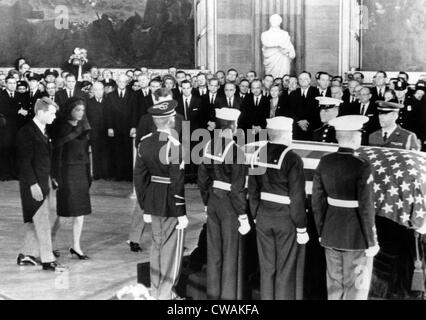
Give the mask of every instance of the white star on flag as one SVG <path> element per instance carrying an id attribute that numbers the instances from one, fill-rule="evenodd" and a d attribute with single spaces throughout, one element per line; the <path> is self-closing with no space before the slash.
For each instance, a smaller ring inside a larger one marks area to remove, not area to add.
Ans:
<path id="1" fill-rule="evenodd" d="M 391 166 L 394 170 L 401 168 L 400 167 L 400 163 L 395 163 L 395 164 Z"/>
<path id="2" fill-rule="evenodd" d="M 385 200 L 385 195 L 383 194 L 381 194 L 379 198 L 379 201 L 382 202 Z"/>
<path id="3" fill-rule="evenodd" d="M 401 185 L 401 188 L 402 192 L 407 191 L 407 192 L 410 191 L 410 184 L 409 184 L 404 181 L 403 182 Z"/>
<path id="4" fill-rule="evenodd" d="M 423 203 L 423 199 L 424 199 L 422 195 L 417 195 L 419 196 L 415 197 L 416 201 L 416 204 L 422 204 Z"/>
<path id="5" fill-rule="evenodd" d="M 386 184 L 390 183 L 390 177 L 386 175 L 384 179 L 383 180 L 384 184 Z"/>
<path id="6" fill-rule="evenodd" d="M 422 157 L 419 157 L 418 159 L 421 163 L 425 164 L 426 163 L 426 159 Z"/>
<path id="7" fill-rule="evenodd" d="M 410 174 L 410 175 L 415 176 L 417 176 L 418 172 L 419 171 L 414 168 L 410 170 L 408 170 Z"/>
<path id="8" fill-rule="evenodd" d="M 388 160 L 390 161 L 394 161 L 398 158 L 396 156 L 392 156 L 391 158 L 390 156 Z"/>
<path id="9" fill-rule="evenodd" d="M 382 162 L 382 161 L 377 160 L 377 161 L 373 163 L 373 166 L 377 167 L 381 166 Z"/>
<path id="10" fill-rule="evenodd" d="M 426 183 L 426 174 L 422 174 L 421 177 L 422 181 Z"/>
<path id="11" fill-rule="evenodd" d="M 387 191 L 389 192 L 391 196 L 395 196 L 398 195 L 398 188 L 397 188 L 393 186 Z"/>
<path id="12" fill-rule="evenodd" d="M 380 185 L 378 184 L 374 184 L 374 192 L 377 192 L 381 191 Z"/>
<path id="13" fill-rule="evenodd" d="M 369 156 L 368 156 L 370 160 L 373 160 L 377 158 L 377 155 L 373 153 L 374 154 L 372 154 Z"/>
<path id="14" fill-rule="evenodd" d="M 412 159 L 409 160 L 405 162 L 409 165 L 413 165 L 411 166 L 415 165 L 415 163 Z"/>
<path id="15" fill-rule="evenodd" d="M 403 173 L 400 169 L 399 171 L 395 173 L 395 177 L 398 179 L 399 178 L 403 178 Z"/>
<path id="16" fill-rule="evenodd" d="M 407 213 L 403 213 L 402 217 L 401 215 L 400 217 L 403 223 L 405 223 L 409 221 L 410 221 L 410 217 Z"/>
<path id="17" fill-rule="evenodd" d="M 404 205 L 402 200 L 400 198 L 399 200 L 396 204 L 398 207 L 398 209 L 403 209 Z"/>
<path id="18" fill-rule="evenodd" d="M 414 197 L 412 197 L 414 196 L 410 194 L 410 196 L 406 199 L 410 205 L 414 203 L 415 201 Z"/>
<path id="19" fill-rule="evenodd" d="M 423 209 L 419 209 L 421 210 L 416 211 L 416 218 L 421 218 L 423 219 L 426 214 L 426 213 Z"/>
<path id="20" fill-rule="evenodd" d="M 383 209 L 385 212 L 386 213 L 392 213 L 393 211 L 393 207 L 391 205 L 387 204 L 386 203 Z"/>
<path id="21" fill-rule="evenodd" d="M 421 184 L 417 179 L 414 183 L 414 185 L 416 189 L 420 189 L 421 188 Z"/>
<path id="22" fill-rule="evenodd" d="M 386 169 L 384 167 L 380 167 L 377 171 L 378 174 L 382 174 L 386 172 Z"/>

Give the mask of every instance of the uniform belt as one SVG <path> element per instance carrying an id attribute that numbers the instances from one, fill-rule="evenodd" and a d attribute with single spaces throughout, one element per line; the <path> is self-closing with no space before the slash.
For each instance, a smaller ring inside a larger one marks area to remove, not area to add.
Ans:
<path id="1" fill-rule="evenodd" d="M 280 204 L 290 205 L 291 203 L 291 201 L 289 197 L 287 196 L 283 196 L 275 194 L 263 192 L 261 194 L 261 200 L 272 202 Z"/>
<path id="2" fill-rule="evenodd" d="M 163 184 L 171 184 L 171 179 L 168 177 L 152 176 L 151 178 L 151 182 L 153 182 Z"/>
<path id="3" fill-rule="evenodd" d="M 357 201 L 339 200 L 328 197 L 328 204 L 335 207 L 346 208 L 358 208 L 359 206 L 359 202 Z"/>
<path id="4" fill-rule="evenodd" d="M 229 191 L 230 193 L 231 189 L 231 184 L 220 181 L 215 180 L 213 183 L 213 188 L 220 189 L 220 190 Z"/>

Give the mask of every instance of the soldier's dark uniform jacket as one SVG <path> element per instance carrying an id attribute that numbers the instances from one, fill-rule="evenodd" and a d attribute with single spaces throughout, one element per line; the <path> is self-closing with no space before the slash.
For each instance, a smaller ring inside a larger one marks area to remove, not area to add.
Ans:
<path id="1" fill-rule="evenodd" d="M 184 169 L 182 157 L 181 146 L 178 140 L 166 132 L 158 131 L 143 137 L 139 145 L 138 152 L 134 174 L 134 180 L 137 197 L 142 210 L 147 214 L 162 217 L 178 217 L 186 215 L 186 210 L 184 194 Z"/>
<path id="2" fill-rule="evenodd" d="M 382 130 L 379 130 L 370 135 L 369 140 L 369 146 L 375 146 L 389 148 L 411 150 L 420 150 L 421 147 L 415 134 L 412 132 L 404 129 L 399 126 L 393 132 L 385 141 L 384 139 Z"/>
<path id="3" fill-rule="evenodd" d="M 247 214 L 247 203 L 246 176 L 247 170 L 244 153 L 233 140 L 225 138 L 216 138 L 206 144 L 203 155 L 203 163 L 199 166 L 198 181 L 203 196 L 203 200 L 208 206 L 207 213 L 208 217 L 207 222 L 207 295 L 208 299 L 236 300 L 239 294 L 238 285 L 239 274 L 238 263 L 240 248 L 239 222 L 238 217 Z"/>
<path id="4" fill-rule="evenodd" d="M 285 145 L 269 144 L 259 149 L 253 156 L 253 167 L 263 168 L 267 171 L 261 175 L 254 175 L 249 178 L 249 193 L 250 211 L 256 221 L 257 237 L 261 278 L 261 299 L 266 300 L 294 300 L 302 298 L 298 296 L 298 292 L 302 292 L 303 283 L 297 276 L 298 255 L 297 232 L 306 232 L 307 222 L 305 207 L 306 196 L 305 189 L 304 165 L 302 159 Z"/>
<path id="5" fill-rule="evenodd" d="M 373 169 L 369 162 L 354 155 L 355 150 L 340 148 L 338 152 L 323 157 L 314 175 L 312 205 L 317 227 L 318 233 L 322 239 L 321 243 L 323 247 L 340 250 L 350 251 L 365 250 L 376 245 L 375 220 L 375 214 L 373 194 Z"/>
<path id="6" fill-rule="evenodd" d="M 259 149 L 255 156 L 253 164 L 266 169 L 265 175 L 251 176 L 249 181 L 250 209 L 254 219 L 260 214 L 265 211 L 271 212 L 285 216 L 290 216 L 295 228 L 306 228 L 306 220 L 305 203 L 306 199 L 305 188 L 304 167 L 302 159 L 295 153 L 286 146 L 282 145 L 268 143 L 267 145 Z M 266 159 L 263 159 L 262 153 L 266 152 Z"/>
<path id="7" fill-rule="evenodd" d="M 236 214 L 245 216 L 247 207 L 246 195 L 247 191 L 245 187 L 247 169 L 244 162 L 245 156 L 243 151 L 238 146 L 235 141 L 222 138 L 220 143 L 210 142 L 206 145 L 204 155 L 204 163 L 200 166 L 198 179 L 198 183 L 206 205 L 209 198 L 209 190 L 214 193 L 217 197 L 229 199 Z M 213 145 L 213 150 L 211 150 Z"/>
<path id="8" fill-rule="evenodd" d="M 314 141 L 318 142 L 329 143 L 337 143 L 336 137 L 336 133 L 334 127 L 330 126 L 327 123 L 320 128 L 314 131 Z"/>

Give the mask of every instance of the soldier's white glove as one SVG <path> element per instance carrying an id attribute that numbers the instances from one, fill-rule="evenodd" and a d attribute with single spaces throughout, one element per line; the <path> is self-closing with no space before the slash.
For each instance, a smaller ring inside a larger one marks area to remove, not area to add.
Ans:
<path id="1" fill-rule="evenodd" d="M 187 217 L 185 216 L 180 216 L 182 217 L 178 217 L 178 225 L 176 227 L 177 230 L 183 230 L 187 228 L 189 223 L 189 221 Z"/>
<path id="2" fill-rule="evenodd" d="M 150 215 L 144 214 L 143 217 L 144 222 L 148 224 L 151 224 L 152 222 L 152 216 Z"/>
<path id="3" fill-rule="evenodd" d="M 371 247 L 366 250 L 365 249 L 366 256 L 372 258 L 376 256 L 380 250 L 380 249 L 379 245 L 375 245 L 374 247 Z"/>
<path id="4" fill-rule="evenodd" d="M 304 245 L 308 243 L 309 241 L 309 236 L 306 229 L 297 229 L 297 243 L 301 245 Z"/>
<path id="5" fill-rule="evenodd" d="M 240 223 L 240 226 L 238 230 L 241 235 L 245 235 L 248 234 L 251 229 L 247 215 L 243 215 L 238 218 L 238 219 Z"/>

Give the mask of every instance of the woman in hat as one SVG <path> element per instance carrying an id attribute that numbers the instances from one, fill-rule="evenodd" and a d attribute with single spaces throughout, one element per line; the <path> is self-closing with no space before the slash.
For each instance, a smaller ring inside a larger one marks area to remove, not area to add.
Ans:
<path id="1" fill-rule="evenodd" d="M 69 249 L 70 253 L 76 256 L 81 260 L 85 260 L 89 257 L 84 254 L 81 248 L 80 241 L 85 216 L 91 214 L 91 204 L 89 190 L 91 183 L 89 152 L 89 133 L 91 129 L 87 121 L 84 121 L 85 107 L 85 102 L 79 98 L 70 98 L 64 107 L 62 119 L 59 120 L 54 137 L 53 164 L 53 171 L 54 185 L 57 189 L 57 211 L 58 217 L 53 228 L 53 236 L 55 236 L 60 227 L 61 220 L 64 218 L 73 218 L 73 248 Z"/>

